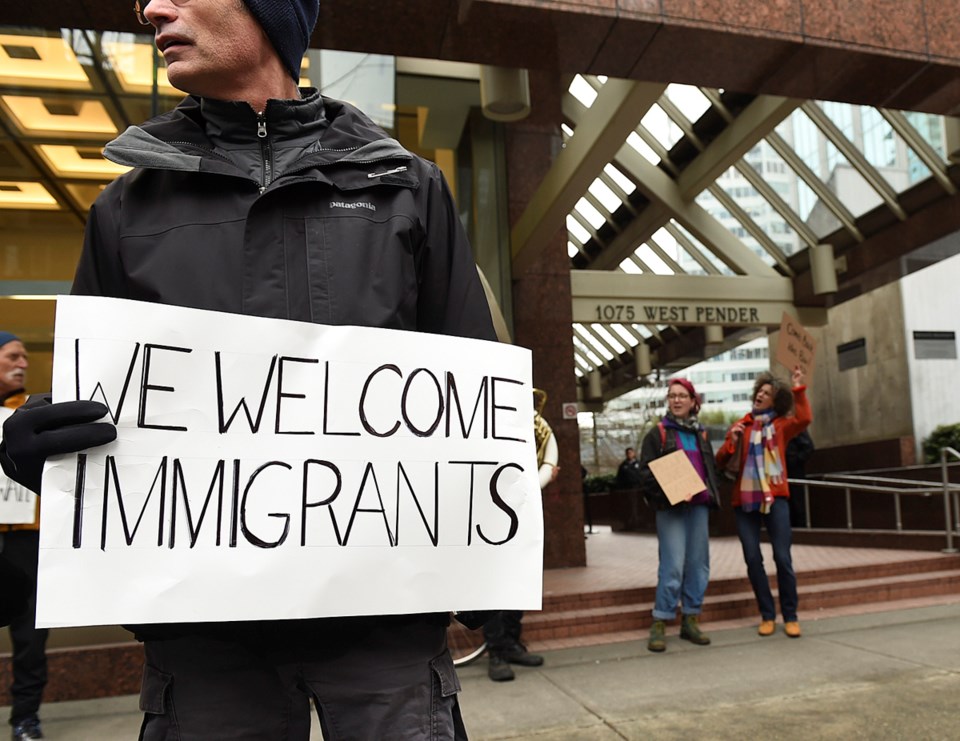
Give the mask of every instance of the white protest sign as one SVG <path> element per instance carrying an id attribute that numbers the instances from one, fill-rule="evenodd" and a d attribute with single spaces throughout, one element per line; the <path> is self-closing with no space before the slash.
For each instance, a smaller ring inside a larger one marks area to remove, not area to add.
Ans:
<path id="1" fill-rule="evenodd" d="M 29 490 L 10 479 L 0 469 L 0 524 L 29 524 L 34 522 L 36 515 L 36 496 Z M 0 440 L 2 440 L 2 424 L 14 411 L 0 406 Z"/>
<path id="2" fill-rule="evenodd" d="M 43 482 L 38 626 L 298 618 L 481 609 L 537 609 L 541 608 L 543 529 L 534 435 L 530 352 L 499 343 L 393 330 L 315 325 L 103 298 L 59 297 L 54 348 L 54 400 L 92 399 L 105 402 L 118 426 L 117 442 L 47 462 Z"/>

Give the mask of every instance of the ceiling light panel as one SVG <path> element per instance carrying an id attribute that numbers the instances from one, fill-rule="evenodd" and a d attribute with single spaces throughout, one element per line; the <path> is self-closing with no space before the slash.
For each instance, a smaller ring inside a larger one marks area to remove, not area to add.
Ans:
<path id="1" fill-rule="evenodd" d="M 111 138 L 117 134 L 117 128 L 104 105 L 100 101 L 63 98 L 59 99 L 46 97 L 3 95 L 0 99 L 0 103 L 22 134 L 35 137 L 50 137 L 63 138 L 81 136 L 93 136 Z"/>
<path id="2" fill-rule="evenodd" d="M 58 177 L 65 178 L 98 179 L 110 180 L 132 169 L 125 166 L 121 166 L 104 159 L 99 149 L 93 148 L 68 145 L 49 145 L 45 144 L 35 147 L 39 154 Z"/>
<path id="3" fill-rule="evenodd" d="M 61 37 L 27 36 L 0 34 L 0 84 L 7 86 L 20 86 L 30 88 L 56 88 L 74 90 L 91 90 L 90 81 L 83 67 L 78 60 L 72 48 Z"/>
<path id="4" fill-rule="evenodd" d="M 20 181 L 0 181 L 0 208 L 5 209 L 54 210 L 59 210 L 60 206 L 56 200 L 51 194 L 41 183 Z"/>
<path id="5" fill-rule="evenodd" d="M 121 40 L 111 41 L 104 40 L 103 49 L 124 92 L 136 94 L 151 94 L 153 89 L 154 58 L 155 48 L 152 42 L 142 43 Z M 169 95 L 181 97 L 183 93 L 174 88 L 169 82 L 166 68 L 161 65 L 156 68 L 158 92 L 162 95 Z"/>

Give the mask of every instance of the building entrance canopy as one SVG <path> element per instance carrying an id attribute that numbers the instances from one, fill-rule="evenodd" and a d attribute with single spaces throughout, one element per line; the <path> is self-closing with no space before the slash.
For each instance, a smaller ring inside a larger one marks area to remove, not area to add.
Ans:
<path id="1" fill-rule="evenodd" d="M 701 7 L 692 20 L 685 3 L 658 3 L 656 11 L 638 10 L 635 3 L 408 0 L 324 0 L 313 46 L 531 69 L 543 81 L 571 80 L 562 101 L 564 147 L 510 232 L 514 277 L 529 267 L 565 222 L 571 271 L 574 370 L 582 391 L 591 373 L 635 380 L 604 385 L 603 399 L 645 382 L 635 363 L 640 355 L 668 373 L 777 325 L 785 310 L 811 326 L 823 323 L 826 308 L 900 276 L 899 259 L 960 226 L 956 169 L 949 157 L 960 141 L 955 120 L 937 115 L 956 112 L 953 82 L 960 57 L 935 7 L 913 12 L 901 3 L 849 3 L 841 14 L 825 0 L 804 1 L 803 11 L 768 17 L 754 6 L 743 18 L 727 6 L 720 17 Z M 99 148 L 123 126 L 150 115 L 150 46 L 129 9 L 121 4 L 39 0 L 10 8 L 0 49 L 0 118 L 4 131 L 0 194 L 4 228 L 31 234 L 29 214 L 45 213 L 44 257 L 0 273 L 0 294 L 47 294 L 68 289 L 77 231 L 94 196 L 117 172 L 99 156 Z M 458 73 L 455 98 L 426 118 L 425 131 L 435 138 L 438 121 L 465 122 L 451 108 L 476 106 L 477 97 L 465 89 L 477 81 Z M 51 312 L 37 301 L 35 310 L 4 308 L 34 342 L 42 340 Z M 160 67 L 157 84 L 164 106 L 174 98 Z M 423 79 L 450 80 L 441 63 Z"/>

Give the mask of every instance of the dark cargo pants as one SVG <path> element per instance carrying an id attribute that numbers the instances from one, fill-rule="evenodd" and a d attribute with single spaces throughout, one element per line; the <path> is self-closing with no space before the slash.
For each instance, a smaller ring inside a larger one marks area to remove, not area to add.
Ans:
<path id="1" fill-rule="evenodd" d="M 35 628 L 36 596 L 39 532 L 34 530 L 18 530 L 0 534 L 0 550 L 8 561 L 28 576 L 30 584 L 30 593 L 24 611 L 12 619 L 9 627 L 13 652 L 12 661 L 13 679 L 10 689 L 12 701 L 10 724 L 14 725 L 38 713 L 47 679 L 47 660 L 45 648 L 49 630 Z"/>
<path id="2" fill-rule="evenodd" d="M 221 639 L 202 635 L 145 641 L 146 662 L 140 700 L 145 715 L 140 737 L 141 741 L 208 741 L 219 739 L 234 741 L 308 741 L 310 733 L 310 701 L 314 701 L 324 738 L 330 741 L 417 740 L 460 741 L 466 739 L 456 695 L 461 688 L 446 646 L 445 627 L 425 618 L 398 623 L 387 620 L 361 632 L 315 640 L 308 636 L 277 635 L 278 622 Z M 303 621 L 289 621 L 292 634 Z"/>

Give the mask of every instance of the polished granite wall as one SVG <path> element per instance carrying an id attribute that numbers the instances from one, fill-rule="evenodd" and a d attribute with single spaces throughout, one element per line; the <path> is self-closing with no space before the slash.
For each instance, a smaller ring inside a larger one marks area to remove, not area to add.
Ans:
<path id="1" fill-rule="evenodd" d="M 956 34 L 957 3 L 948 0 L 630 0 L 323 0 L 313 43 L 315 47 L 493 64 L 565 73 L 590 73 L 653 81 L 707 85 L 731 90 L 830 100 L 947 114 L 960 113 L 960 34 Z M 33 0 L 27 3 L 6 3 L 2 24 L 57 29 L 63 27 L 143 33 L 127 3 L 106 3 L 101 0 Z"/>
<path id="2" fill-rule="evenodd" d="M 544 566 L 548 568 L 585 565 L 582 496 L 579 454 L 579 434 L 576 420 L 562 420 L 561 403 L 577 401 L 571 329 L 572 318 L 569 258 L 567 254 L 565 226 L 561 220 L 549 244 L 526 272 L 514 274 L 513 307 L 515 342 L 533 350 L 534 385 L 549 394 L 544 416 L 552 428 L 558 442 L 560 471 L 557 480 L 543 491 L 545 538 Z M 534 72 L 531 76 L 532 113 L 527 119 L 507 126 L 507 156 L 510 222 L 514 226 L 550 167 L 561 145 L 560 104 L 563 87 L 556 75 Z"/>

